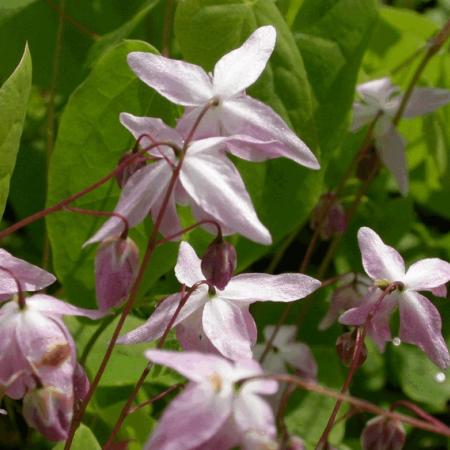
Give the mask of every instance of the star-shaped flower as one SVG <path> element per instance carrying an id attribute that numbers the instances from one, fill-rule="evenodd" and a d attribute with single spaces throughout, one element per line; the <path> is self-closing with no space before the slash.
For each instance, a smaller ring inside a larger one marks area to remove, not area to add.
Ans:
<path id="1" fill-rule="evenodd" d="M 263 71 L 275 47 L 276 31 L 273 26 L 264 26 L 259 28 L 238 48 L 226 54 L 216 63 L 213 74 L 209 75 L 200 66 L 144 52 L 131 52 L 128 57 L 128 63 L 139 78 L 174 103 L 187 107 L 185 114 L 179 122 L 177 127 L 184 136 L 188 134 L 199 115 L 206 105 L 213 104 L 202 119 L 196 133 L 199 137 L 222 136 L 241 134 L 250 136 L 262 141 L 275 141 L 271 148 L 265 152 L 258 150 L 243 148 L 230 144 L 229 149 L 236 156 L 253 161 L 260 161 L 264 159 L 283 156 L 293 160 L 309 168 L 318 169 L 319 165 L 317 159 L 307 146 L 292 132 L 278 114 L 261 102 L 246 95 L 244 91 L 257 80 Z"/>
<path id="2" fill-rule="evenodd" d="M 275 437 L 276 433 L 273 414 L 271 408 L 259 395 L 273 395 L 277 390 L 277 383 L 272 380 L 244 380 L 264 373 L 256 361 L 248 360 L 230 362 L 219 356 L 195 352 L 176 352 L 157 350 L 148 350 L 145 354 L 150 361 L 170 367 L 189 379 L 189 383 L 182 393 L 172 401 L 163 414 L 145 449 L 160 450 L 176 450 L 205 449 L 226 450 L 248 441 L 249 436 L 253 433 L 266 436 L 270 439 Z M 251 446 L 247 444 L 244 448 L 256 450 L 257 446 Z"/>
<path id="3" fill-rule="evenodd" d="M 255 323 L 249 311 L 249 305 L 257 301 L 274 301 L 289 302 L 305 297 L 320 287 L 319 281 L 305 275 L 294 273 L 278 275 L 272 275 L 256 273 L 250 273 L 233 276 L 224 290 L 216 289 L 212 291 L 205 285 L 200 286 L 191 296 L 183 307 L 174 323 L 177 328 L 178 336 L 184 348 L 190 350 L 216 351 L 231 359 L 252 358 L 251 346 L 256 342 L 257 331 Z M 179 304 L 181 297 L 179 293 L 170 296 L 161 303 L 145 324 L 121 337 L 117 342 L 125 344 L 154 340 L 161 336 Z M 205 279 L 201 269 L 201 262 L 194 250 L 187 242 L 181 242 L 175 273 L 179 281 L 189 287 Z"/>
<path id="4" fill-rule="evenodd" d="M 401 283 L 402 288 L 386 296 L 372 321 L 371 328 L 371 335 L 382 350 L 386 342 L 391 339 L 389 319 L 394 308 L 398 305 L 400 312 L 400 337 L 402 341 L 416 345 L 421 348 L 436 365 L 443 369 L 450 367 L 450 355 L 441 333 L 442 321 L 438 310 L 428 299 L 419 293 L 419 291 L 431 291 L 447 283 L 450 279 L 450 264 L 438 258 L 430 258 L 421 260 L 415 263 L 406 271 L 404 261 L 400 254 L 392 247 L 385 245 L 379 236 L 371 228 L 363 227 L 358 231 L 358 240 L 364 268 L 368 276 L 374 280 L 374 285 L 385 287 L 394 282 Z M 339 320 L 342 324 L 351 325 L 360 325 L 364 324 L 369 313 L 380 296 L 382 291 L 374 286 L 360 306 L 351 309 L 342 315 Z"/>
<path id="5" fill-rule="evenodd" d="M 379 115 L 374 131 L 376 147 L 381 159 L 396 180 L 402 194 L 406 195 L 408 191 L 408 177 L 405 153 L 405 144 L 403 138 L 395 129 L 392 122 L 402 100 L 402 95 L 396 87 L 392 85 L 388 77 L 361 84 L 356 88 L 361 100 L 354 102 L 352 132 L 371 122 Z M 444 89 L 430 88 L 414 88 L 403 114 L 403 118 L 411 118 L 429 113 L 450 102 L 450 91 Z"/>
<path id="6" fill-rule="evenodd" d="M 221 225 L 224 235 L 237 232 L 250 239 L 263 244 L 271 244 L 271 235 L 258 218 L 239 172 L 225 155 L 226 146 L 231 144 L 244 148 L 262 148 L 270 147 L 272 143 L 263 143 L 249 137 L 236 135 L 228 137 L 215 137 L 202 139 L 191 142 L 184 157 L 183 163 L 174 192 L 169 201 L 160 229 L 163 234 L 170 235 L 179 232 L 181 228 L 176 209 L 176 203 L 190 204 L 197 220 L 213 219 Z M 129 178 L 122 192 L 115 211 L 126 218 L 130 227 L 137 225 L 151 212 L 154 219 L 158 216 L 164 196 L 173 173 L 173 166 L 177 164 L 179 158 L 170 147 L 161 145 L 150 152 L 157 161 L 140 169 Z M 184 140 L 178 131 L 167 126 L 159 119 L 147 117 L 137 117 L 123 112 L 120 117 L 122 123 L 137 139 L 145 135 L 151 135 L 155 142 L 170 142 L 183 148 Z M 123 231 L 124 223 L 119 217 L 111 217 L 86 244 L 101 241 L 109 237 L 118 235 Z M 153 142 L 144 137 L 140 143 L 145 147 Z"/>

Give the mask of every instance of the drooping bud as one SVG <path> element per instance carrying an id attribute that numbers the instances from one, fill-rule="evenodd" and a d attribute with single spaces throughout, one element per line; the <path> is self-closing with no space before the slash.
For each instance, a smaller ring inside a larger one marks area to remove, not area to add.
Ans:
<path id="1" fill-rule="evenodd" d="M 332 236 L 341 234 L 346 230 L 347 222 L 345 212 L 341 204 L 334 193 L 329 192 L 321 196 L 317 205 L 312 214 L 310 225 L 313 230 L 319 229 L 320 235 L 323 240 L 329 240 Z"/>
<path id="2" fill-rule="evenodd" d="M 222 291 L 226 287 L 232 276 L 237 264 L 237 258 L 236 251 L 233 245 L 223 240 L 221 233 L 220 232 L 216 239 L 210 244 L 201 261 L 201 269 L 203 274 L 208 282 Z"/>
<path id="3" fill-rule="evenodd" d="M 287 444 L 287 450 L 306 450 L 306 448 L 304 442 L 300 437 L 296 436 L 291 436 Z"/>
<path id="4" fill-rule="evenodd" d="M 28 425 L 36 429 L 48 439 L 54 441 L 66 440 L 72 419 L 73 407 L 73 399 L 71 394 L 69 395 L 54 387 L 41 387 L 28 392 L 25 396 L 23 402 L 23 415 Z"/>
<path id="5" fill-rule="evenodd" d="M 127 297 L 137 274 L 139 266 L 139 252 L 135 243 L 129 238 L 124 239 L 119 237 L 107 239 L 99 246 L 96 257 L 95 263 L 96 285 L 97 302 L 100 310 L 104 311 L 110 308 L 119 306 L 123 300 Z"/>
<path id="6" fill-rule="evenodd" d="M 120 170 L 116 175 L 116 179 L 120 188 L 123 188 L 128 180 L 133 174 L 146 165 L 146 160 L 143 155 L 135 156 L 135 159 Z M 130 156 L 134 154 L 131 150 L 122 156 L 119 161 L 118 165 L 122 164 L 126 159 L 130 158 Z"/>
<path id="7" fill-rule="evenodd" d="M 403 448 L 406 438 L 406 434 L 402 425 L 399 421 L 390 419 L 381 416 L 371 419 L 366 425 L 361 436 L 361 445 L 363 450 L 400 450 Z"/>
<path id="8" fill-rule="evenodd" d="M 371 146 L 365 150 L 360 156 L 357 165 L 356 172 L 356 176 L 362 181 L 368 180 L 372 173 L 376 169 L 379 159 L 379 158 L 374 146 Z"/>
<path id="9" fill-rule="evenodd" d="M 83 401 L 89 390 L 90 385 L 89 380 L 82 366 L 78 362 L 74 370 L 73 379 L 73 391 L 74 399 L 75 403 Z"/>
<path id="10" fill-rule="evenodd" d="M 336 349 L 339 357 L 345 366 L 350 367 L 353 357 L 355 351 L 356 343 L 356 329 L 352 332 L 347 332 L 338 337 L 336 344 Z M 365 361 L 367 357 L 367 348 L 364 343 L 358 358 L 356 367 L 360 367 Z"/>

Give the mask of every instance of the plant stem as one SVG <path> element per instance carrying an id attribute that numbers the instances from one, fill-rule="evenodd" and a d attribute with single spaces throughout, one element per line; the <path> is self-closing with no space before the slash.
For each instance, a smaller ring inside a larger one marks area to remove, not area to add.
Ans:
<path id="1" fill-rule="evenodd" d="M 137 405 L 134 407 L 130 408 L 128 415 L 133 413 L 141 409 L 154 403 L 154 402 L 159 400 L 172 392 L 181 388 L 185 385 L 180 383 L 181 384 L 176 384 L 168 388 L 150 399 L 142 403 Z"/>
<path id="2" fill-rule="evenodd" d="M 170 46 L 171 32 L 173 16 L 174 4 L 174 0 L 167 0 L 166 11 L 164 19 L 163 32 L 163 40 L 162 55 L 166 57 L 170 57 Z"/>

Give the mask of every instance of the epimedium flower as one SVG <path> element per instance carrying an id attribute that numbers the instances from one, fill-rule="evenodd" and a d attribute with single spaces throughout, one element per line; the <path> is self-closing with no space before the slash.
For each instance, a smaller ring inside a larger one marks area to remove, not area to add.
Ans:
<path id="1" fill-rule="evenodd" d="M 150 53 L 140 52 L 133 52 L 128 55 L 128 62 L 131 68 L 139 78 L 169 100 L 187 108 L 177 127 L 183 135 L 187 136 L 206 106 L 211 105 L 203 117 L 196 131 L 196 135 L 201 137 L 222 136 L 241 134 L 250 136 L 261 141 L 275 141 L 266 150 L 259 148 L 242 148 L 230 142 L 229 150 L 238 157 L 254 161 L 259 161 L 270 158 L 284 156 L 312 169 L 319 169 L 319 163 L 311 151 L 290 129 L 277 113 L 263 103 L 245 94 L 245 90 L 257 80 L 263 71 L 275 47 L 276 39 L 276 29 L 272 26 L 264 26 L 257 29 L 242 45 L 223 56 L 216 64 L 212 74 L 208 74 L 199 66 L 182 61 L 174 60 Z"/>
<path id="2" fill-rule="evenodd" d="M 250 239 L 263 244 L 271 244 L 270 233 L 258 218 L 249 195 L 238 171 L 225 154 L 226 146 L 232 143 L 243 148 L 263 148 L 270 147 L 271 143 L 263 143 L 247 136 L 236 135 L 228 137 L 213 137 L 192 141 L 188 146 L 174 191 L 168 202 L 164 216 L 159 229 L 166 236 L 179 232 L 181 228 L 176 209 L 176 203 L 191 205 L 196 220 L 212 219 L 220 224 L 224 234 L 237 232 Z M 140 169 L 129 178 L 122 192 L 115 211 L 126 218 L 130 227 L 142 222 L 150 211 L 155 221 L 159 212 L 179 156 L 175 154 L 173 149 L 166 145 L 161 145 L 149 152 L 157 161 Z M 147 117 L 138 117 L 122 112 L 120 119 L 122 123 L 145 147 L 153 142 L 170 142 L 182 149 L 185 140 L 178 131 L 167 126 L 159 119 Z M 86 244 L 102 241 L 109 237 L 121 234 L 125 225 L 119 217 L 111 217 Z M 151 135 L 152 141 L 147 137 L 141 137 Z"/>
<path id="3" fill-rule="evenodd" d="M 320 287 L 321 282 L 305 275 L 294 273 L 275 275 L 256 273 L 234 275 L 223 290 L 211 288 L 205 284 L 199 286 L 191 295 L 174 322 L 178 338 L 185 349 L 218 352 L 230 359 L 252 358 L 251 346 L 256 342 L 257 331 L 255 322 L 249 311 L 249 305 L 257 301 L 272 301 L 291 302 L 305 297 Z M 181 293 L 176 293 L 163 300 L 145 324 L 119 338 L 118 343 L 127 344 L 154 340 L 161 336 L 175 312 L 182 297 Z M 194 250 L 187 242 L 181 242 L 175 272 L 177 279 L 189 288 L 206 279 L 201 270 L 201 262 Z"/>
<path id="4" fill-rule="evenodd" d="M 297 332 L 297 327 L 293 325 L 282 325 L 279 329 L 271 345 L 271 347 L 263 363 L 265 369 L 273 373 L 286 373 L 286 366 L 290 366 L 294 368 L 298 374 L 308 379 L 315 380 L 317 377 L 317 364 L 309 347 L 305 344 L 301 342 L 296 342 L 295 339 Z M 263 331 L 266 342 L 254 346 L 254 357 L 259 358 L 262 354 L 274 330 L 275 326 L 266 326 Z"/>
<path id="5" fill-rule="evenodd" d="M 374 281 L 374 285 L 361 305 L 353 308 L 344 313 L 339 320 L 342 324 L 351 325 L 362 325 L 383 291 L 378 287 L 386 287 L 392 283 L 398 283 L 400 288 L 386 296 L 372 320 L 370 333 L 380 349 L 384 349 L 385 343 L 391 339 L 389 320 L 391 314 L 398 305 L 400 312 L 400 337 L 402 341 L 416 345 L 423 350 L 436 365 L 443 369 L 450 367 L 450 355 L 441 332 L 442 322 L 438 309 L 418 291 L 431 291 L 447 283 L 450 279 L 450 264 L 438 258 L 429 258 L 418 261 L 410 266 L 406 272 L 403 258 L 394 248 L 384 244 L 378 234 L 368 227 L 362 227 L 358 232 L 358 240 L 364 268 L 368 276 Z"/>
<path id="6" fill-rule="evenodd" d="M 396 130 L 392 121 L 402 101 L 402 95 L 397 87 L 393 86 L 389 78 L 382 78 L 358 85 L 357 89 L 360 99 L 353 104 L 353 121 L 351 130 L 355 131 L 378 118 L 373 131 L 376 148 L 382 161 L 394 177 L 402 194 L 406 195 L 408 191 L 408 177 L 405 150 L 405 143 L 403 138 Z M 420 116 L 429 113 L 450 102 L 450 90 L 436 88 L 415 88 L 407 104 L 402 117 L 409 118 Z"/>
<path id="7" fill-rule="evenodd" d="M 264 374 L 258 363 L 250 359 L 231 362 L 217 355 L 194 352 L 177 352 L 158 350 L 147 350 L 144 355 L 152 362 L 170 367 L 190 380 L 183 392 L 174 399 L 164 412 L 145 449 L 160 450 L 177 450 L 204 449 L 227 450 L 242 443 L 247 450 L 256 450 L 263 437 L 266 442 L 276 437 L 276 431 L 273 414 L 270 406 L 259 396 L 274 394 L 277 390 L 277 384 L 274 380 L 263 379 L 245 380 Z M 260 438 L 252 444 L 255 435 Z"/>

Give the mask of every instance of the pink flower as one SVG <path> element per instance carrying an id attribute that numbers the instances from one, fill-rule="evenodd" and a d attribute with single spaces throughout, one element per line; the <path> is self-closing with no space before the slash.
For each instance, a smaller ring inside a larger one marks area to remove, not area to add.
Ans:
<path id="1" fill-rule="evenodd" d="M 418 291 L 431 291 L 447 283 L 450 279 L 450 263 L 437 258 L 424 259 L 414 263 L 406 272 L 404 261 L 400 254 L 393 248 L 384 244 L 379 236 L 371 228 L 363 227 L 358 232 L 358 240 L 364 268 L 369 277 L 373 279 L 376 286 L 387 287 L 390 283 L 397 282 L 402 284 L 403 288 L 386 296 L 371 323 L 371 335 L 382 350 L 386 342 L 391 339 L 389 320 L 391 314 L 398 304 L 400 312 L 400 337 L 402 341 L 416 345 L 421 348 L 436 365 L 444 369 L 450 366 L 450 355 L 441 333 L 442 324 L 440 314 L 434 305 Z M 362 325 L 381 294 L 381 290 L 374 286 L 369 292 L 364 302 L 359 306 L 351 309 L 342 315 L 339 320 L 342 324 L 351 325 Z"/>
<path id="2" fill-rule="evenodd" d="M 174 103 L 187 107 L 185 114 L 178 123 L 177 128 L 186 137 L 205 105 L 212 104 L 201 121 L 196 133 L 197 137 L 224 136 L 239 134 L 245 134 L 261 141 L 275 141 L 271 147 L 251 149 L 230 144 L 229 149 L 236 156 L 253 161 L 257 161 L 283 156 L 293 160 L 309 168 L 318 169 L 319 165 L 316 158 L 306 145 L 293 133 L 281 118 L 272 109 L 261 102 L 246 95 L 245 90 L 257 80 L 263 71 L 275 47 L 276 31 L 271 25 L 258 28 L 239 48 L 226 54 L 216 63 L 213 74 L 208 75 L 201 67 L 186 62 L 174 60 L 149 53 L 133 52 L 128 55 L 128 63 L 139 78 Z"/>
<path id="3" fill-rule="evenodd" d="M 225 144 L 233 143 L 241 148 L 251 148 L 255 145 L 259 148 L 271 147 L 272 143 L 262 143 L 249 137 L 236 135 L 231 137 L 215 137 L 193 141 L 188 147 L 174 192 L 169 201 L 160 229 L 165 236 L 179 232 L 181 228 L 176 209 L 176 203 L 191 205 L 195 216 L 198 221 L 211 218 L 220 224 L 225 234 L 237 232 L 250 239 L 263 244 L 271 244 L 270 233 L 257 217 L 252 202 L 239 173 L 235 167 L 225 155 Z M 126 218 L 130 227 L 142 222 L 149 212 L 156 219 L 178 158 L 169 146 L 161 146 L 151 151 L 152 155 L 157 161 L 142 168 L 131 176 L 123 189 L 115 211 Z M 120 117 L 123 125 L 137 138 L 145 134 L 150 134 L 155 141 L 170 141 L 182 148 L 184 142 L 183 137 L 177 131 L 166 126 L 161 120 L 148 117 L 137 117 L 123 112 Z M 123 221 L 118 217 L 111 217 L 86 244 L 102 241 L 108 237 L 121 234 L 124 228 Z M 151 141 L 145 138 L 140 141 L 145 148 Z"/>
<path id="4" fill-rule="evenodd" d="M 259 395 L 273 395 L 277 389 L 277 383 L 272 380 L 259 380 L 241 381 L 264 373 L 259 364 L 251 360 L 231 362 L 215 355 L 192 352 L 184 352 L 180 353 L 160 350 L 148 350 L 145 354 L 150 361 L 170 367 L 188 378 L 190 382 L 181 394 L 172 401 L 163 414 L 145 449 L 158 450 L 177 450 L 204 449 L 227 450 L 247 441 L 244 448 L 256 450 L 257 446 L 251 445 L 252 434 L 262 435 L 268 439 L 273 439 L 276 434 L 273 414 L 271 408 Z"/>
<path id="5" fill-rule="evenodd" d="M 65 315 L 74 315 L 83 316 L 95 319 L 105 315 L 101 312 L 88 310 L 69 305 L 45 294 L 37 294 L 26 298 L 26 306 L 22 310 L 17 301 L 11 301 L 5 304 L 0 310 L 0 380 L 7 380 L 19 374 L 6 390 L 6 394 L 15 399 L 22 398 L 27 390 L 32 389 L 36 386 L 36 378 L 42 385 L 56 387 L 65 392 L 72 392 L 74 375 L 77 369 L 75 343 L 60 316 Z"/>
<path id="6" fill-rule="evenodd" d="M 56 278 L 51 274 L 40 268 L 13 256 L 5 250 L 0 249 L 0 298 L 5 299 L 18 292 L 17 280 L 19 282 L 22 291 L 37 291 L 42 289 L 55 282 Z"/>
<path id="7" fill-rule="evenodd" d="M 317 280 L 302 274 L 290 274 L 274 275 L 252 273 L 233 276 L 224 290 L 209 288 L 205 285 L 200 286 L 190 297 L 173 324 L 177 327 L 177 335 L 183 347 L 189 350 L 216 351 L 231 359 L 239 359 L 252 358 L 251 346 L 256 342 L 257 329 L 249 310 L 249 305 L 257 301 L 274 301 L 289 302 L 305 297 L 320 287 L 321 283 Z M 121 337 L 117 342 L 125 344 L 154 340 L 161 336 L 179 304 L 181 297 L 179 293 L 170 296 L 161 303 L 145 324 Z M 194 250 L 187 242 L 181 242 L 175 273 L 178 280 L 189 287 L 205 279 L 201 269 L 201 262 Z"/>
<path id="8" fill-rule="evenodd" d="M 297 332 L 297 327 L 292 325 L 285 325 L 280 327 L 272 343 L 272 347 L 267 354 L 263 364 L 264 368 L 272 373 L 286 373 L 286 365 L 291 366 L 303 377 L 314 380 L 317 378 L 317 364 L 309 347 L 305 344 L 300 342 L 296 342 L 295 339 Z M 254 349 L 254 353 L 256 358 L 260 357 L 266 347 L 266 343 L 272 336 L 275 326 L 266 326 L 264 329 L 264 336 L 266 341 L 262 344 L 257 344 Z"/>
<path id="9" fill-rule="evenodd" d="M 408 193 L 408 174 L 404 148 L 405 144 L 401 135 L 395 130 L 392 121 L 402 100 L 402 96 L 398 88 L 393 86 L 388 78 L 382 78 L 361 84 L 356 88 L 361 100 L 354 102 L 354 111 L 352 128 L 352 132 L 371 122 L 380 114 L 374 129 L 374 135 L 377 149 L 381 159 L 396 180 L 403 195 Z M 403 118 L 411 118 L 429 113 L 450 102 L 450 91 L 444 89 L 428 88 L 415 88 L 408 102 L 403 114 Z"/>

